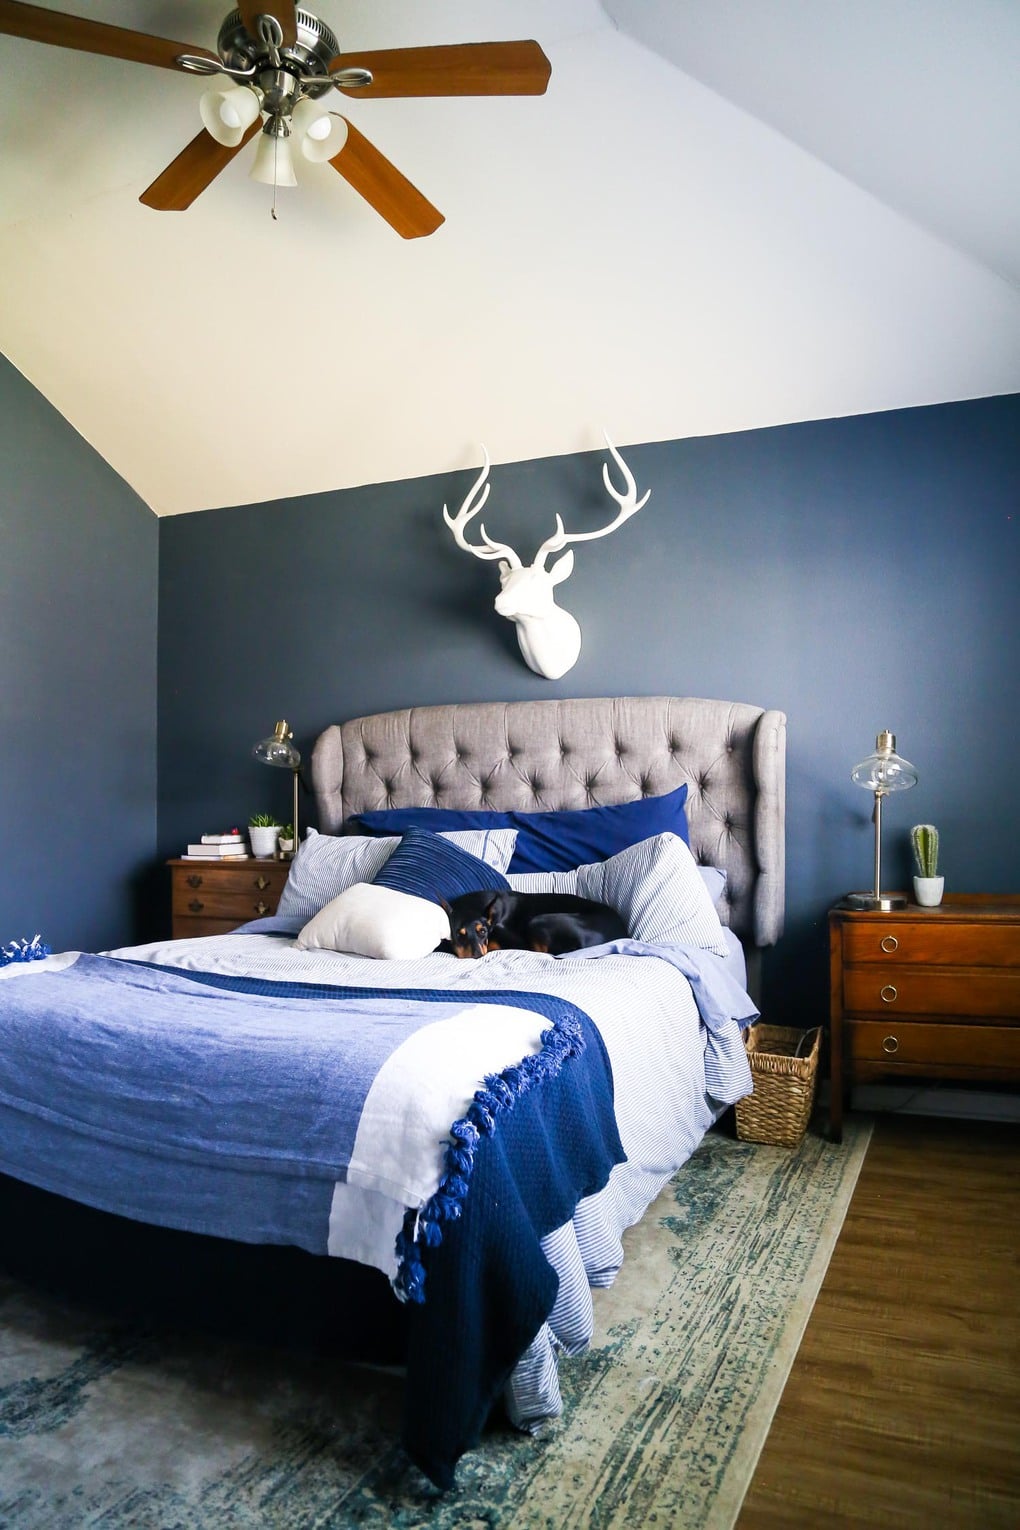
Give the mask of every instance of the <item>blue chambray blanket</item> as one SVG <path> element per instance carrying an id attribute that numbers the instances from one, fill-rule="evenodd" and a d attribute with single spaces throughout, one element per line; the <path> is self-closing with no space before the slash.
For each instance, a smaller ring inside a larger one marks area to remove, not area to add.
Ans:
<path id="1" fill-rule="evenodd" d="M 240 977 L 83 954 L 65 969 L 7 983 L 0 989 L 0 1168 L 52 1191 L 130 1217 L 248 1241 L 286 1242 L 325 1254 L 334 1186 L 348 1178 L 418 1208 L 434 1194 L 446 1162 L 440 1146 L 484 1079 L 518 1063 L 540 1075 L 563 1063 L 563 1040 L 576 1032 L 581 1012 L 564 1000 L 541 994 L 372 989 Z M 373 1162 L 361 1163 L 359 1131 L 366 1111 L 373 1118 Z M 503 1011 L 483 1028 L 478 1022 L 478 1006 L 496 1005 Z"/>
<path id="2" fill-rule="evenodd" d="M 507 1375 L 532 1339 L 541 1347 L 558 1280 L 575 1278 L 539 1245 L 619 1166 L 613 1205 L 622 1196 L 621 1228 L 638 1217 L 669 1171 L 684 1161 L 723 1106 L 751 1089 L 740 1030 L 758 1011 L 711 953 L 623 942 L 558 959 L 501 951 L 473 964 L 433 955 L 418 963 L 389 963 L 296 951 L 275 921 L 261 921 L 245 934 L 133 948 L 102 959 L 68 952 L 0 973 L 0 1171 L 140 1220 L 252 1241 L 283 1241 L 376 1265 L 412 1298 L 405 1306 L 410 1345 L 404 1440 L 413 1459 L 437 1482 L 450 1483 L 458 1455 L 475 1441 Z M 348 1064 L 355 1057 L 376 1067 L 358 1106 Z M 527 1416 L 557 1412 L 546 1386 Z M 116 1007 L 125 1003 L 141 1024 L 123 1026 Z M 407 1206 L 401 1263 L 394 1252 Z"/>
<path id="3" fill-rule="evenodd" d="M 0 1171 L 123 1216 L 248 1241 L 288 1242 L 326 1253 L 333 1188 L 354 1174 L 411 1207 L 402 1236 L 396 1287 L 413 1300 L 404 1441 L 412 1458 L 439 1486 L 451 1485 L 458 1457 L 476 1441 L 513 1365 L 552 1309 L 558 1282 L 541 1249 L 541 1239 L 569 1219 L 580 1199 L 601 1189 L 624 1154 L 614 1116 L 611 1066 L 599 1033 L 586 1014 L 559 996 L 506 991 L 382 990 L 256 979 L 83 954 L 61 970 L 44 971 L 0 987 Z M 390 1163 L 359 1165 L 359 1134 L 366 1114 L 379 1107 L 379 1080 L 399 1057 L 409 1057 L 414 1087 L 400 1070 L 390 1086 L 395 1131 L 405 1130 L 419 1094 L 432 1102 L 405 1135 L 426 1146 L 423 1163 L 400 1164 L 399 1142 Z M 431 1091 L 415 1041 L 430 1031 L 450 1035 L 439 1051 L 446 1090 Z M 466 1052 L 452 1081 L 449 1058 Z"/>

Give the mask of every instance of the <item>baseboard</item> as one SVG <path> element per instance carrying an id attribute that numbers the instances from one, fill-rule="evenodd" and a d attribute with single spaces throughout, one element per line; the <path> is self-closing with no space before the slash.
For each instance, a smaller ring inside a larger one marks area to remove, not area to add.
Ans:
<path id="1" fill-rule="evenodd" d="M 1020 1123 L 1020 1093 L 973 1089 L 956 1086 L 875 1084 L 855 1086 L 851 1092 L 851 1108 L 866 1114 L 894 1113 L 1014 1123 Z M 827 1086 L 823 1086 L 820 1092 L 823 1100 L 827 1098 Z"/>

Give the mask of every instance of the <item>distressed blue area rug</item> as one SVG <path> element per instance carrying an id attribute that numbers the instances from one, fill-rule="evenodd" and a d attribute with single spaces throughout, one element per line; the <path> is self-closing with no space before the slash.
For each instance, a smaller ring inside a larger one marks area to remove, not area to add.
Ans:
<path id="1" fill-rule="evenodd" d="M 401 1381 L 396 1372 L 330 1363 L 308 1351 L 120 1320 L 0 1273 L 0 1524 L 23 1530 L 212 1530 L 216 1527 L 382 1527 L 458 1530 L 474 1526 L 624 1529 L 659 1525 L 727 1530 L 734 1524 L 844 1217 L 870 1137 L 869 1124 L 850 1121 L 841 1147 L 810 1134 L 797 1150 L 752 1145 L 714 1131 L 625 1241 L 626 1262 L 613 1290 L 596 1294 L 596 1340 L 587 1354 L 561 1363 L 564 1415 L 536 1439 L 494 1422 L 480 1448 L 461 1460 L 456 1490 L 442 1496 L 408 1464 L 399 1446 Z"/>

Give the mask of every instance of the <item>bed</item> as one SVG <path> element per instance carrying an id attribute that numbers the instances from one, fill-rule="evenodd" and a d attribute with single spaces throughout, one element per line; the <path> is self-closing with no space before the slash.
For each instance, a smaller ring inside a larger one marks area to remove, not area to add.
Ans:
<path id="1" fill-rule="evenodd" d="M 438 1487 L 450 1487 L 461 1455 L 476 1446 L 498 1401 L 517 1428 L 534 1430 L 560 1411 L 559 1364 L 588 1345 L 593 1329 L 592 1289 L 611 1284 L 624 1258 L 622 1237 L 726 1108 L 752 1087 L 740 1030 L 755 1017 L 756 955 L 781 935 L 784 903 L 785 715 L 773 709 L 697 698 L 635 697 L 418 707 L 327 726 L 311 756 L 318 827 L 301 843 L 277 915 L 227 935 L 162 942 L 100 954 L 64 953 L 0 969 L 0 1173 L 126 1219 L 242 1243 L 297 1245 L 341 1270 L 371 1271 L 400 1311 L 406 1369 L 404 1443 L 411 1459 Z M 464 962 L 434 949 L 436 899 L 463 877 L 519 890 L 569 889 L 613 903 L 626 918 L 629 939 L 559 957 L 515 949 Z"/>

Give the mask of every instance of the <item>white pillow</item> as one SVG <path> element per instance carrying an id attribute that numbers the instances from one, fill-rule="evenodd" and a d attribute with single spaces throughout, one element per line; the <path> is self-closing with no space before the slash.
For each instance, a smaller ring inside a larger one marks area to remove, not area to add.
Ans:
<path id="1" fill-rule="evenodd" d="M 428 955 L 450 933 L 449 918 L 440 905 L 432 901 L 372 883 L 360 882 L 342 892 L 325 905 L 300 931 L 295 944 L 302 949 L 326 949 L 391 960 L 416 960 Z"/>
<path id="2" fill-rule="evenodd" d="M 309 920 L 333 898 L 355 884 L 372 880 L 400 843 L 400 836 L 381 837 L 323 835 L 311 828 L 294 857 L 277 909 L 277 915 Z M 503 873 L 512 858 L 517 835 L 516 829 L 481 830 L 448 832 L 441 835 L 481 859 Z"/>
<path id="3" fill-rule="evenodd" d="M 676 834 L 664 833 L 630 847 L 603 862 L 577 868 L 577 894 L 611 905 L 624 920 L 633 939 L 654 944 L 685 944 L 726 956 L 728 950 L 723 929 L 707 888 L 687 844 Z"/>

